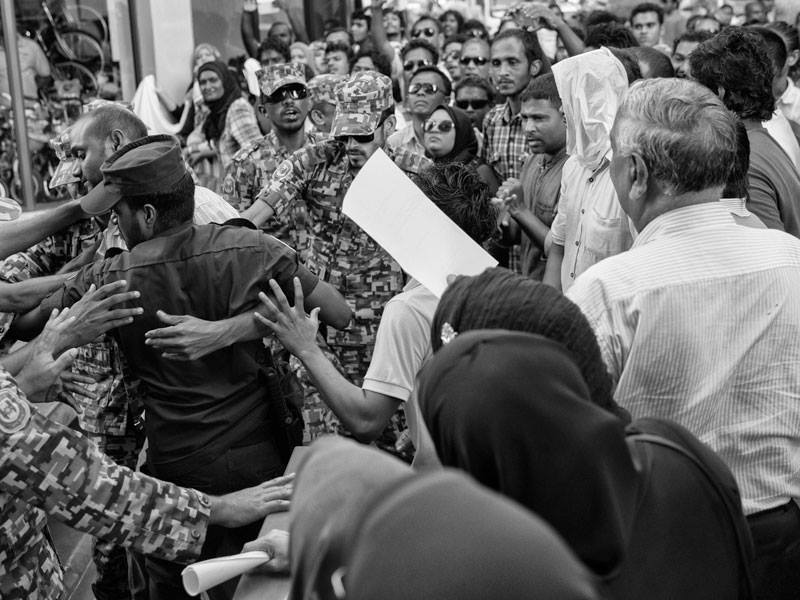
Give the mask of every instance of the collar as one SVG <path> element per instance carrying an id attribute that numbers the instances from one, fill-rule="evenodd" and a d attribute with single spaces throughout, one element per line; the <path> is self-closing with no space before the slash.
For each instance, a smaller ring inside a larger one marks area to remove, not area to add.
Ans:
<path id="1" fill-rule="evenodd" d="M 552 165 L 566 158 L 567 157 L 566 148 L 565 146 L 555 154 L 549 157 L 543 155 L 541 162 L 543 168 L 548 168 Z"/>
<path id="2" fill-rule="evenodd" d="M 647 224 L 634 241 L 632 247 L 637 247 L 659 238 L 674 235 L 682 235 L 689 231 L 703 229 L 723 227 L 735 223 L 727 207 L 720 202 L 706 202 L 668 211 L 660 215 Z"/>
<path id="3" fill-rule="evenodd" d="M 747 217 L 752 214 L 746 207 L 746 198 L 721 198 L 720 201 L 730 213 L 740 217 Z"/>
<path id="4" fill-rule="evenodd" d="M 520 114 L 512 115 L 510 104 L 510 100 L 506 100 L 505 104 L 503 106 L 501 114 L 501 118 L 503 123 L 507 125 L 520 118 Z"/>

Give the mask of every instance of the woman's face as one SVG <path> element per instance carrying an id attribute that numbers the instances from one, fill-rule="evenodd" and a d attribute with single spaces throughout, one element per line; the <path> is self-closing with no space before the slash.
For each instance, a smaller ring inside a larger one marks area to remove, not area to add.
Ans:
<path id="1" fill-rule="evenodd" d="M 210 48 L 202 47 L 195 51 L 195 69 L 199 68 L 200 66 L 204 64 L 215 60 L 216 58 L 213 52 Z"/>
<path id="2" fill-rule="evenodd" d="M 307 60 L 305 52 L 300 48 L 295 48 L 291 49 L 291 62 L 298 64 L 307 64 Z"/>
<path id="3" fill-rule="evenodd" d="M 424 135 L 423 139 L 425 148 L 432 156 L 436 158 L 444 156 L 448 154 L 453 150 L 456 136 L 454 124 L 449 114 L 443 109 L 436 109 L 425 122 L 424 127 Z M 448 128 L 449 125 L 449 130 L 445 132 L 441 131 L 440 128 Z"/>
<path id="4" fill-rule="evenodd" d="M 455 16 L 449 13 L 442 22 L 442 28 L 445 38 L 450 37 L 458 33 L 458 22 Z"/>
<path id="5" fill-rule="evenodd" d="M 222 81 L 215 71 L 206 70 L 200 73 L 198 77 L 198 83 L 202 95 L 205 102 L 209 102 L 221 99 L 224 94 L 224 89 Z"/>

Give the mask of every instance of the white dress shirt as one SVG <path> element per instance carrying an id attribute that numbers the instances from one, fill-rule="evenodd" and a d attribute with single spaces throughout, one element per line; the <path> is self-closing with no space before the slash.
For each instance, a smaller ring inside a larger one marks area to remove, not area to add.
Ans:
<path id="1" fill-rule="evenodd" d="M 723 203 L 714 202 L 673 210 L 654 219 L 641 232 L 630 250 L 586 270 L 567 295 L 582 308 L 595 330 L 604 360 L 616 386 L 615 399 L 635 417 L 671 418 L 686 427 L 717 452 L 737 477 L 746 514 L 769 509 L 800 497 L 800 240 L 780 231 L 738 226 Z"/>

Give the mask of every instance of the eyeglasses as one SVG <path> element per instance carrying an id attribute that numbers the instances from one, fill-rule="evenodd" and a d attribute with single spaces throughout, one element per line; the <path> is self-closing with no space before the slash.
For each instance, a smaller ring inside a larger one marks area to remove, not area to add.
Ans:
<path id="1" fill-rule="evenodd" d="M 434 63 L 428 60 L 415 60 L 417 61 L 408 60 L 403 63 L 403 67 L 406 72 L 408 72 L 424 66 L 430 66 Z"/>
<path id="2" fill-rule="evenodd" d="M 467 100 L 456 100 L 455 103 L 457 107 L 464 110 L 471 109 L 476 110 L 480 110 L 486 107 L 489 103 L 489 99 L 469 99 Z"/>
<path id="3" fill-rule="evenodd" d="M 470 57 L 465 56 L 460 59 L 460 65 L 466 66 L 473 62 L 477 66 L 484 66 L 488 61 L 487 57 L 469 56 Z"/>
<path id="4" fill-rule="evenodd" d="M 427 37 L 433 37 L 438 32 L 432 28 L 420 28 L 422 29 L 414 30 L 411 34 L 411 38 L 417 38 L 423 35 Z"/>
<path id="5" fill-rule="evenodd" d="M 345 135 L 335 136 L 335 141 L 341 144 L 346 145 L 351 138 L 356 142 L 362 144 L 369 143 L 374 141 L 375 134 L 374 132 L 370 134 L 358 135 Z"/>
<path id="6" fill-rule="evenodd" d="M 408 88 L 408 95 L 414 95 L 420 93 L 427 95 L 431 95 L 439 91 L 439 86 L 435 84 L 431 83 L 412 83 Z"/>
<path id="7" fill-rule="evenodd" d="M 270 104 L 276 104 L 282 102 L 288 98 L 298 100 L 307 98 L 308 94 L 307 87 L 300 85 L 288 85 L 280 88 L 270 95 L 266 97 L 265 101 Z"/>
<path id="8" fill-rule="evenodd" d="M 451 131 L 454 127 L 454 123 L 448 120 L 442 121 L 434 121 L 426 121 L 422 130 L 427 133 L 431 133 L 437 131 L 440 133 L 447 133 Z"/>

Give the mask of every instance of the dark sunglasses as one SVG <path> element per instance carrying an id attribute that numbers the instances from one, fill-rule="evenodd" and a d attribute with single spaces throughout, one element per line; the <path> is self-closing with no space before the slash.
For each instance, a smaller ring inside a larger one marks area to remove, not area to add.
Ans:
<path id="1" fill-rule="evenodd" d="M 298 100 L 307 98 L 308 94 L 306 87 L 299 85 L 291 85 L 282 87 L 266 97 L 265 101 L 270 104 L 276 104 L 281 102 L 288 98 Z"/>
<path id="2" fill-rule="evenodd" d="M 345 135 L 335 136 L 335 141 L 344 145 L 348 143 L 351 138 L 356 142 L 362 144 L 369 143 L 374 141 L 375 134 L 374 132 L 370 134 L 358 135 Z"/>
<path id="3" fill-rule="evenodd" d="M 430 95 L 435 93 L 439 90 L 439 86 L 435 84 L 431 83 L 412 83 L 408 88 L 408 92 L 410 95 L 415 94 L 421 92 L 426 95 Z"/>
<path id="4" fill-rule="evenodd" d="M 423 128 L 424 132 L 431 133 L 437 131 L 440 133 L 447 133 L 451 131 L 454 127 L 454 122 L 447 120 L 442 121 L 426 121 Z"/>
<path id="5" fill-rule="evenodd" d="M 467 31 L 467 36 L 478 38 L 485 39 L 489 36 L 486 32 L 476 29 L 471 29 Z"/>
<path id="6" fill-rule="evenodd" d="M 458 108 L 465 110 L 469 109 L 478 110 L 485 108 L 489 103 L 489 99 L 473 99 L 469 100 L 456 100 L 455 103 Z"/>
<path id="7" fill-rule="evenodd" d="M 436 35 L 437 31 L 432 28 L 422 28 L 412 32 L 411 35 L 412 38 L 417 38 L 423 35 L 430 37 Z"/>
<path id="8" fill-rule="evenodd" d="M 461 57 L 459 61 L 461 65 L 466 66 L 473 62 L 477 66 L 484 66 L 489 60 L 485 57 L 481 57 L 471 56 L 469 57 Z"/>
<path id="9" fill-rule="evenodd" d="M 433 62 L 426 60 L 418 60 L 414 61 L 410 60 L 404 62 L 403 65 L 404 70 L 407 72 L 411 71 L 424 66 L 431 66 Z"/>

